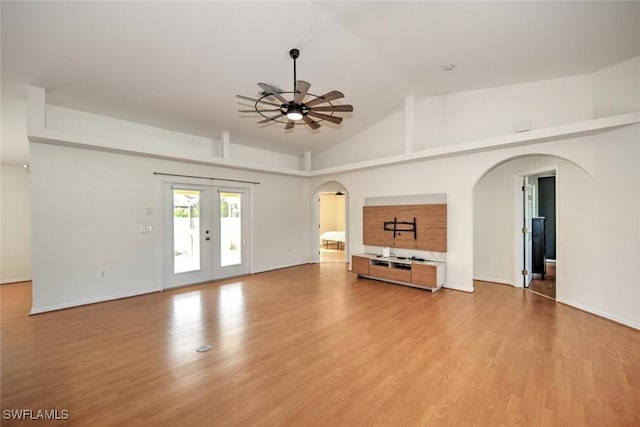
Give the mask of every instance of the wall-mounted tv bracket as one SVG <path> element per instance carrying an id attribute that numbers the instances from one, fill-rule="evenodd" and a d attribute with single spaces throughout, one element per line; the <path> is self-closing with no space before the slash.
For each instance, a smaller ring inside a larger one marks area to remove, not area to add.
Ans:
<path id="1" fill-rule="evenodd" d="M 415 241 L 417 238 L 416 217 L 413 218 L 413 222 L 402 221 L 398 221 L 396 216 L 393 221 L 384 221 L 384 231 L 393 231 L 393 238 L 395 239 L 397 234 L 401 232 L 409 232 L 413 233 L 414 239 Z M 398 227 L 400 226 L 411 226 L 409 227 Z"/>

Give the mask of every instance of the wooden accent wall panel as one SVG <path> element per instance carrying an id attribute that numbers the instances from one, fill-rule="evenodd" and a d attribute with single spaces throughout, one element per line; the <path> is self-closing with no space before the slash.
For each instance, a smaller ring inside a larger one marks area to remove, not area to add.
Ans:
<path id="1" fill-rule="evenodd" d="M 364 245 L 424 250 L 443 252 L 447 252 L 447 204 L 431 204 L 429 205 L 367 206 L 363 207 L 363 241 Z M 384 221 L 393 221 L 395 217 L 398 222 L 410 222 L 416 217 L 417 238 L 415 240 L 412 232 L 401 232 L 393 239 L 393 232 L 384 230 Z"/>

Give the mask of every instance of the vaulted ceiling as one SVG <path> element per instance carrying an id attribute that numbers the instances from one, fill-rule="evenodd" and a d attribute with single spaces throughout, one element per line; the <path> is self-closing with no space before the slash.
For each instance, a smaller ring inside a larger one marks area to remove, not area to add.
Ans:
<path id="1" fill-rule="evenodd" d="M 321 151 L 368 127 L 399 108 L 407 96 L 424 97 L 441 94 L 588 73 L 640 55 L 640 2 L 365 2 L 273 1 L 155 2 L 2 2 L 2 74 L 3 96 L 24 96 L 20 89 L 26 83 L 46 88 L 49 103 L 201 136 L 218 137 L 222 131 L 229 131 L 233 142 L 293 154 Z M 311 93 L 321 94 L 336 88 L 355 109 L 340 126 L 327 125 L 314 132 L 303 126 L 285 132 L 284 125 L 258 125 L 255 115 L 236 112 L 252 105 L 238 101 L 234 95 L 258 96 L 261 81 L 292 91 L 292 62 L 287 53 L 292 48 L 299 48 L 298 78 L 311 82 Z M 453 71 L 444 72 L 443 65 L 457 64 Z"/>

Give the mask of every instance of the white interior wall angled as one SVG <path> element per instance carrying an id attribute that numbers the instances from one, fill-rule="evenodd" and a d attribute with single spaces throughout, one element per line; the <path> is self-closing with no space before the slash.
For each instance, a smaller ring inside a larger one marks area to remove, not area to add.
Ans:
<path id="1" fill-rule="evenodd" d="M 592 77 L 588 75 L 555 79 L 430 97 L 416 103 L 416 150 L 431 148 L 482 139 L 495 136 L 507 135 L 515 132 L 516 124 L 522 121 L 530 121 L 533 129 L 538 129 L 587 120 L 594 118 L 591 92 Z M 430 118 L 434 116 L 438 117 L 437 123 Z"/>
<path id="2" fill-rule="evenodd" d="M 151 156 L 198 159 L 203 162 L 215 162 L 221 160 L 221 135 L 213 138 L 192 135 L 104 116 L 52 105 L 46 103 L 46 129 L 59 132 L 63 135 L 71 135 L 82 138 L 99 148 L 109 150 L 144 153 Z M 233 135 L 230 136 L 232 142 L 229 146 L 230 160 L 240 161 L 248 165 L 268 165 L 274 168 L 300 170 L 300 157 L 233 143 Z"/>
<path id="3" fill-rule="evenodd" d="M 640 111 L 640 56 L 604 69 L 594 74 L 593 85 L 594 111 L 594 117 L 603 117 L 627 113 Z"/>
<path id="4" fill-rule="evenodd" d="M 164 246 L 161 187 L 164 180 L 179 182 L 180 178 L 164 178 L 153 174 L 159 172 L 258 181 L 259 185 L 245 184 L 250 190 L 253 218 L 249 241 L 252 260 L 252 273 L 308 262 L 309 256 L 307 234 L 308 227 L 307 181 L 301 178 L 176 162 L 37 143 L 31 143 L 33 251 L 33 313 L 155 291 L 163 288 L 162 263 Z M 153 233 L 140 233 L 139 226 L 152 226 Z M 242 184 L 213 181 L 216 185 L 237 187 Z M 102 270 L 108 271 L 106 277 L 99 277 Z M 201 180 L 202 185 L 212 184 L 209 180 Z M 149 207 L 153 215 L 146 215 Z"/>
<path id="5" fill-rule="evenodd" d="M 403 153 L 404 149 L 404 111 L 396 111 L 379 123 L 375 124 L 345 141 L 332 146 L 312 156 L 312 170 L 314 170 L 366 160 L 376 159 Z"/>

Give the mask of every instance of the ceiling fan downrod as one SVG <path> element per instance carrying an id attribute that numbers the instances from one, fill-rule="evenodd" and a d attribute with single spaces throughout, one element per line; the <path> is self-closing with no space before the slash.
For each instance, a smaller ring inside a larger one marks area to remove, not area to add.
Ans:
<path id="1" fill-rule="evenodd" d="M 300 51 L 299 50 L 294 48 L 289 51 L 289 55 L 293 60 L 293 83 L 294 93 L 297 92 L 296 89 L 296 84 L 297 80 L 296 73 L 296 60 L 299 56 L 300 55 Z"/>

